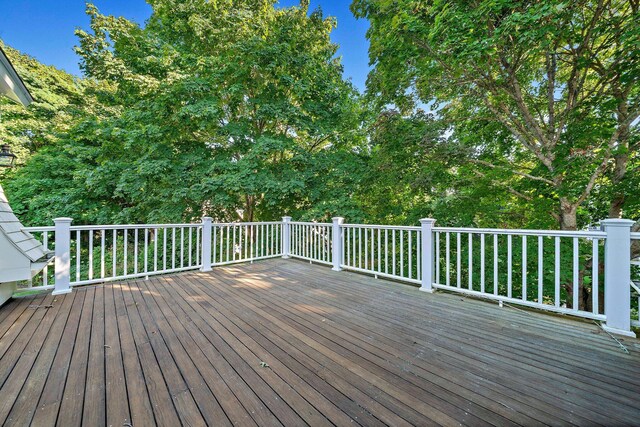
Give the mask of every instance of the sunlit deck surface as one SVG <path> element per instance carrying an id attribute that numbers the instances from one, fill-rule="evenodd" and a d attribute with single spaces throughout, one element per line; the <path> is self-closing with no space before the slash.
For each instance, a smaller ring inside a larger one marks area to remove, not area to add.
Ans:
<path id="1" fill-rule="evenodd" d="M 53 297 L 49 294 L 17 298 L 0 309 L 0 420 L 6 425 L 80 425 L 145 426 L 154 425 L 364 425 L 539 425 L 637 425 L 640 421 L 640 349 L 637 340 L 624 339 L 629 355 L 595 324 L 515 309 L 453 295 L 423 293 L 412 287 L 301 262 L 281 259 L 216 268 L 210 273 L 194 272 L 76 289 L 69 295 Z"/>

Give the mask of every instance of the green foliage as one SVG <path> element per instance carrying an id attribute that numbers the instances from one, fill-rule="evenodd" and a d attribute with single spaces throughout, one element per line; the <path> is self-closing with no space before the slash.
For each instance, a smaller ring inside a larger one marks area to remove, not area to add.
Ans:
<path id="1" fill-rule="evenodd" d="M 445 122 L 434 115 L 420 110 L 409 116 L 402 116 L 398 111 L 388 111 L 380 115 L 370 131 L 372 151 L 359 200 L 366 212 L 367 221 L 376 223 L 407 224 L 417 224 L 419 219 L 428 216 L 437 218 L 439 224 L 445 226 L 464 226 L 518 228 L 554 228 L 556 224 L 548 212 L 551 208 L 549 200 L 539 200 L 534 204 L 526 203 L 507 191 L 498 191 L 491 180 L 478 174 L 475 166 L 468 163 L 466 159 L 467 148 L 462 144 L 446 136 L 449 131 Z M 484 129 L 473 129 L 470 133 L 477 134 Z M 506 173 L 504 178 L 507 182 L 513 175 Z"/>
<path id="2" fill-rule="evenodd" d="M 316 214 L 327 218 L 350 206 L 349 213 L 358 211 L 344 186 L 357 186 L 358 171 L 363 165 L 360 147 L 366 142 L 361 123 L 365 116 L 357 91 L 342 76 L 342 67 L 335 55 L 338 47 L 329 40 L 336 21 L 323 17 L 320 10 L 309 12 L 307 2 L 298 7 L 279 9 L 271 1 L 183 2 L 163 0 L 152 2 L 154 12 L 144 28 L 125 19 L 101 15 L 92 4 L 86 9 L 91 19 L 91 32 L 78 30 L 80 63 L 89 81 L 101 83 L 91 89 L 101 107 L 113 114 L 86 119 L 74 127 L 52 150 L 44 150 L 7 185 L 7 190 L 28 222 L 48 222 L 55 214 L 65 213 L 82 222 L 161 222 L 188 221 L 207 213 L 218 220 L 266 220 L 309 209 Z M 56 173 L 45 172 L 55 166 Z"/>
<path id="3" fill-rule="evenodd" d="M 95 172 L 105 184 L 113 181 L 113 194 L 122 200 L 122 218 L 129 221 L 190 219 L 206 213 L 220 220 L 276 218 L 304 202 L 323 181 L 320 173 L 326 156 L 349 151 L 363 139 L 352 131 L 358 128 L 360 116 L 356 91 L 342 79 L 340 63 L 334 59 L 336 47 L 328 37 L 335 24 L 318 11 L 308 14 L 306 7 L 275 9 L 272 2 L 195 2 L 155 1 L 153 14 L 144 29 L 122 18 L 105 17 L 89 6 L 93 33 L 79 32 L 83 68 L 90 77 L 109 80 L 116 88 L 112 101 L 123 109 L 122 115 L 99 123 L 103 158 Z"/>
<path id="4" fill-rule="evenodd" d="M 18 156 L 18 162 L 22 164 L 26 163 L 32 154 L 42 148 L 54 144 L 58 139 L 59 135 L 69 130 L 78 116 L 82 115 L 91 109 L 92 98 L 84 92 L 90 87 L 89 82 L 79 79 L 51 66 L 45 66 L 32 57 L 25 55 L 6 45 L 0 41 L 0 45 L 25 83 L 34 99 L 34 103 L 27 109 L 5 97 L 0 97 L 0 133 L 3 143 L 9 144 Z"/>
<path id="5" fill-rule="evenodd" d="M 374 68 L 368 79 L 368 92 L 380 108 L 393 104 L 406 117 L 419 101 L 430 106 L 449 130 L 447 141 L 462 156 L 454 174 L 462 173 L 459 167 L 466 167 L 485 197 L 493 197 L 485 188 L 492 187 L 502 205 L 506 196 L 520 200 L 509 204 L 531 205 L 533 211 L 555 219 L 559 227 L 571 229 L 603 216 L 637 215 L 638 198 L 629 185 L 636 185 L 640 140 L 636 123 L 640 114 L 640 28 L 637 24 L 640 14 L 637 2 L 615 1 L 598 2 L 534 1 L 429 2 L 413 0 L 355 0 L 351 6 L 354 13 L 369 20 L 370 59 Z M 453 196 L 461 199 L 469 194 L 457 184 Z"/>
<path id="6" fill-rule="evenodd" d="M 9 194 L 12 207 L 23 223 L 27 225 L 49 225 L 53 218 L 64 216 L 74 218 L 75 223 L 110 223 L 118 211 L 118 206 L 109 197 L 108 189 L 102 188 L 94 178 L 98 163 L 96 159 L 100 156 L 100 147 L 89 142 L 96 136 L 89 122 L 84 122 L 71 130 L 64 138 L 49 146 L 44 147 L 34 154 L 27 164 L 13 173 L 10 180 L 4 180 L 3 185 Z"/>
<path id="7" fill-rule="evenodd" d="M 638 10 L 634 2 L 547 2 L 517 1 L 447 2 L 354 0 L 353 13 L 370 21 L 371 71 L 366 100 L 342 76 L 342 66 L 329 36 L 337 23 L 303 1 L 298 7 L 276 8 L 272 0 L 208 1 L 152 0 L 153 14 L 143 27 L 123 18 L 101 15 L 94 5 L 87 6 L 91 29 L 78 30 L 78 52 L 86 78 L 79 79 L 4 47 L 37 101 L 28 109 L 0 100 L 2 139 L 12 145 L 24 164 L 2 179 L 15 210 L 27 224 L 48 224 L 54 216 L 71 216 L 78 223 L 167 222 L 190 221 L 206 214 L 218 220 L 273 220 L 287 214 L 303 220 L 326 220 L 338 214 L 351 222 L 417 224 L 419 217 L 434 216 L 441 225 L 532 228 L 581 227 L 608 216 L 640 217 L 638 105 L 639 99 Z"/>

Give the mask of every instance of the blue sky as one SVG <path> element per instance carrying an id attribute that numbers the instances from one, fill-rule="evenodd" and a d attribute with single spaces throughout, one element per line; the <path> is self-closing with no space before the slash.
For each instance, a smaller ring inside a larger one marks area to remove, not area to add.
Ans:
<path id="1" fill-rule="evenodd" d="M 85 0 L 0 0 L 0 38 L 6 43 L 48 65 L 53 65 L 73 74 L 80 75 L 77 56 L 73 51 L 73 47 L 77 42 L 74 32 L 75 27 L 88 28 L 89 23 L 85 12 Z M 311 9 L 321 6 L 324 14 L 336 17 L 338 21 L 338 27 L 332 34 L 332 40 L 340 45 L 339 54 L 342 58 L 345 70 L 345 77 L 350 78 L 360 90 L 364 90 L 368 66 L 368 43 L 365 37 L 369 22 L 354 19 L 349 9 L 350 0 L 311 0 Z M 151 7 L 143 0 L 93 0 L 102 13 L 125 17 L 143 24 L 151 13 Z M 299 4 L 299 0 L 280 0 L 279 5 L 284 7 Z"/>

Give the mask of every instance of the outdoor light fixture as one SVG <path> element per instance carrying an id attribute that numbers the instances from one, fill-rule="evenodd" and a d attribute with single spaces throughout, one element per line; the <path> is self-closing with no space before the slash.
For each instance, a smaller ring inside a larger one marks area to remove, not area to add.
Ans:
<path id="1" fill-rule="evenodd" d="M 3 144 L 0 149 L 0 167 L 10 168 L 14 166 L 15 161 L 17 157 L 11 150 L 9 145 Z"/>

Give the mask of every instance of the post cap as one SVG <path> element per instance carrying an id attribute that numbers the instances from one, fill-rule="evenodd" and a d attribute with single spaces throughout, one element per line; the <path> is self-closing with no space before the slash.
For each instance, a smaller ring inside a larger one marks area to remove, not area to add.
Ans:
<path id="1" fill-rule="evenodd" d="M 419 220 L 421 224 L 428 224 L 433 225 L 436 221 L 435 219 L 429 218 L 423 218 Z"/>
<path id="2" fill-rule="evenodd" d="M 610 218 L 609 219 L 605 219 L 600 221 L 600 224 L 605 227 L 626 227 L 630 228 L 635 222 L 636 221 L 626 219 Z"/>
<path id="3" fill-rule="evenodd" d="M 282 219 L 283 222 L 290 222 L 292 218 L 293 217 L 287 216 L 283 216 Z"/>
<path id="4" fill-rule="evenodd" d="M 341 224 L 344 223 L 344 218 L 342 217 L 333 217 L 332 220 L 335 223 Z"/>
<path id="5" fill-rule="evenodd" d="M 205 222 L 207 221 L 210 222 L 212 221 L 212 217 L 207 216 L 203 216 L 205 217 L 202 217 L 202 221 Z"/>
<path id="6" fill-rule="evenodd" d="M 72 218 L 64 217 L 59 217 L 61 218 L 56 218 L 53 220 L 55 224 L 56 223 L 70 223 L 74 220 Z"/>

